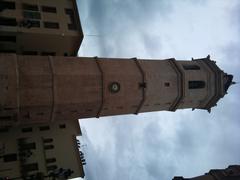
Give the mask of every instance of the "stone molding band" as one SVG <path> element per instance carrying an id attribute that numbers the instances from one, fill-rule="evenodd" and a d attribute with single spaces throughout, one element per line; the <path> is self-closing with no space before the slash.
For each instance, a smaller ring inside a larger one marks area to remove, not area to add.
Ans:
<path id="1" fill-rule="evenodd" d="M 176 110 L 180 104 L 183 99 L 185 95 L 184 90 L 185 90 L 184 86 L 185 84 L 185 80 L 184 73 L 180 67 L 178 65 L 175 59 L 173 58 L 169 59 L 167 59 L 168 61 L 169 62 L 176 72 L 178 76 L 178 86 L 179 84 L 178 96 L 174 102 L 172 104 L 169 109 L 169 111 L 174 111 L 172 112 L 176 111 Z"/>
<path id="2" fill-rule="evenodd" d="M 101 88 L 102 86 L 101 93 L 102 91 L 101 98 L 101 103 L 97 113 L 96 118 L 99 118 L 101 114 L 104 104 L 104 73 L 101 66 L 99 59 L 96 55 L 94 58 L 98 68 L 101 75 Z"/>
<path id="3" fill-rule="evenodd" d="M 142 76 L 142 84 L 146 84 L 146 76 L 144 71 L 140 63 L 139 64 L 139 60 L 135 57 L 136 58 L 132 58 L 136 64 Z M 137 114 L 136 115 L 140 112 L 143 105 L 145 101 L 146 97 L 146 87 L 142 87 L 142 99 L 139 104 L 135 113 L 133 114 Z"/>

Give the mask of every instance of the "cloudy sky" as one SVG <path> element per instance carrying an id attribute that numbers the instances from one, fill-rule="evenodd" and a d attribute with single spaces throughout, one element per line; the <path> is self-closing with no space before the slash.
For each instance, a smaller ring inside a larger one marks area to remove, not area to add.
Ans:
<path id="1" fill-rule="evenodd" d="M 179 110 L 175 112 L 159 112 L 109 117 L 97 119 L 79 120 L 83 131 L 85 157 L 87 161 L 86 170 L 86 179 L 91 180 L 170 180 L 175 176 L 180 175 L 186 177 L 196 176 L 207 172 L 212 168 L 224 168 L 232 164 L 240 164 L 240 84 L 230 87 L 227 95 L 219 102 L 217 107 L 213 108 L 211 114 L 201 110 Z M 134 57 L 150 59 L 160 59 L 174 57 L 178 59 L 188 59 L 200 57 L 205 57 L 209 54 L 224 71 L 234 75 L 234 80 L 240 82 L 240 0 L 234 0 L 114 0 L 78 0 L 78 5 L 85 37 L 79 52 L 79 56 L 120 57 L 130 58 Z"/>

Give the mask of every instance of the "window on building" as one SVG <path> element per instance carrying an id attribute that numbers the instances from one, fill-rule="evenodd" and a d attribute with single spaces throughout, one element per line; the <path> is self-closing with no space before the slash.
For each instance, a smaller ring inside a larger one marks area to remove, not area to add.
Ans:
<path id="1" fill-rule="evenodd" d="M 41 14 L 39 12 L 29 11 L 24 11 L 23 13 L 23 17 L 27 19 L 41 19 Z"/>
<path id="2" fill-rule="evenodd" d="M 139 88 L 146 88 L 147 86 L 147 85 L 144 81 L 143 83 L 139 83 Z"/>
<path id="3" fill-rule="evenodd" d="M 0 36 L 0 41 L 5 42 L 14 42 L 15 44 L 16 40 L 16 36 Z"/>
<path id="4" fill-rule="evenodd" d="M 0 49 L 0 52 L 3 53 L 16 53 L 16 50 L 4 50 Z"/>
<path id="5" fill-rule="evenodd" d="M 30 28 L 34 27 L 39 28 L 40 26 L 40 21 L 33 20 L 29 20 L 28 18 L 27 23 L 27 27 Z"/>
<path id="6" fill-rule="evenodd" d="M 54 52 L 42 52 L 41 55 L 44 56 L 56 56 L 56 53 Z"/>
<path id="7" fill-rule="evenodd" d="M 46 163 L 52 163 L 56 162 L 56 158 L 48 158 L 47 160 L 46 158 Z"/>
<path id="8" fill-rule="evenodd" d="M 36 115 L 41 116 L 45 115 L 44 114 L 44 112 L 38 112 L 40 113 L 36 113 Z"/>
<path id="9" fill-rule="evenodd" d="M 72 23 L 68 24 L 68 29 L 71 30 L 77 30 L 77 26 L 76 19 L 75 18 L 73 9 L 65 9 L 65 13 L 70 17 L 70 22 Z"/>
<path id="10" fill-rule="evenodd" d="M 32 128 L 30 127 L 26 128 L 22 128 L 22 131 L 23 133 L 32 132 Z"/>
<path id="11" fill-rule="evenodd" d="M 21 22 L 21 26 L 28 28 L 34 28 L 32 27 L 39 28 L 40 26 L 40 21 L 36 20 L 32 20 L 26 19 L 28 20 L 24 20 Z"/>
<path id="12" fill-rule="evenodd" d="M 29 20 L 31 27 L 34 27 L 39 28 L 40 26 L 40 21 L 30 20 Z"/>
<path id="13" fill-rule="evenodd" d="M 9 127 L 0 127 L 0 133 L 4 133 L 9 131 Z"/>
<path id="14" fill-rule="evenodd" d="M 15 2 L 12 2 L 0 1 L 0 12 L 6 9 L 13 9 L 11 10 L 16 9 Z"/>
<path id="15" fill-rule="evenodd" d="M 55 29 L 59 29 L 59 23 L 55 22 L 44 22 L 44 27 L 46 28 Z"/>
<path id="16" fill-rule="evenodd" d="M 17 154 L 7 154 L 3 156 L 3 160 L 5 163 L 8 162 L 12 162 L 17 161 Z"/>
<path id="17" fill-rule="evenodd" d="M 56 165 L 50 165 L 52 166 L 47 166 L 47 171 L 52 171 L 58 168 L 57 167 Z"/>
<path id="18" fill-rule="evenodd" d="M 65 129 L 66 128 L 66 124 L 60 124 L 59 127 L 61 129 Z"/>
<path id="19" fill-rule="evenodd" d="M 12 116 L 0 116 L 0 120 L 7 121 L 11 121 L 12 120 Z"/>
<path id="20" fill-rule="evenodd" d="M 203 81 L 190 81 L 188 82 L 189 88 L 190 89 L 198 89 L 205 88 L 205 82 Z"/>
<path id="21" fill-rule="evenodd" d="M 36 5 L 24 3 L 22 5 L 23 10 L 34 11 L 39 11 L 38 6 Z"/>
<path id="22" fill-rule="evenodd" d="M 24 55 L 38 55 L 38 52 L 36 51 L 25 51 L 21 53 Z"/>
<path id="23" fill-rule="evenodd" d="M 44 148 L 46 150 L 54 149 L 54 145 L 45 145 Z"/>
<path id="24" fill-rule="evenodd" d="M 27 150 L 36 149 L 36 144 L 34 143 L 21 143 L 23 144 L 19 144 L 20 149 L 23 150 Z"/>
<path id="25" fill-rule="evenodd" d="M 25 172 L 28 173 L 26 172 L 37 171 L 38 169 L 38 164 L 36 163 L 32 163 L 30 164 L 26 164 L 22 166 L 23 173 L 24 172 Z"/>
<path id="26" fill-rule="evenodd" d="M 53 142 L 53 139 L 51 138 L 44 138 L 43 141 L 45 143 L 49 143 Z"/>
<path id="27" fill-rule="evenodd" d="M 50 127 L 48 126 L 43 126 L 39 127 L 40 132 L 41 131 L 45 131 L 50 129 Z"/>
<path id="28" fill-rule="evenodd" d="M 200 70 L 200 67 L 197 65 L 183 65 L 183 68 L 186 70 Z"/>
<path id="29" fill-rule="evenodd" d="M 42 11 L 42 12 L 55 13 L 57 13 L 57 11 L 56 7 L 44 6 L 41 7 Z"/>
<path id="30" fill-rule="evenodd" d="M 164 83 L 165 87 L 169 87 L 170 85 L 170 83 L 168 82 L 166 82 Z"/>
<path id="31" fill-rule="evenodd" d="M 0 17 L 0 25 L 5 26 L 17 26 L 17 22 L 15 18 L 10 18 Z"/>

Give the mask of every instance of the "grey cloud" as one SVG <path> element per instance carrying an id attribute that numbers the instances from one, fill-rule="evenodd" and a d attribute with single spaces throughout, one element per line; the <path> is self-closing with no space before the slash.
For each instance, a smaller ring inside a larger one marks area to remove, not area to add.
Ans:
<path id="1" fill-rule="evenodd" d="M 111 51 L 117 53 L 112 55 L 122 56 L 124 50 L 127 51 L 127 49 L 135 46 L 134 42 L 135 41 L 131 42 L 131 36 L 141 39 L 144 36 L 148 36 L 146 32 L 151 31 L 152 27 L 146 25 L 150 21 L 158 14 L 164 15 L 166 16 L 170 13 L 172 5 L 172 1 L 159 1 L 155 0 L 149 1 L 132 1 L 128 0 L 122 1 L 110 1 L 106 0 L 98 1 L 90 0 L 88 4 L 88 9 L 87 22 L 82 23 L 86 25 L 91 26 L 90 31 L 86 30 L 85 34 L 96 34 L 95 41 L 100 47 L 98 56 L 112 56 Z M 148 45 L 149 45 L 147 38 L 143 38 L 146 42 L 145 48 L 149 49 Z M 136 54 L 134 52 L 130 52 L 130 49 L 127 56 L 133 56 Z M 117 51 L 111 50 L 113 45 Z M 161 22 L 161 18 L 157 21 Z"/>
<path id="2" fill-rule="evenodd" d="M 188 177 L 202 174 L 213 168 L 224 168 L 231 164 L 240 163 L 240 136 L 239 131 L 240 127 L 239 94 L 240 86 L 236 85 L 229 88 L 229 94 L 220 100 L 217 107 L 212 108 L 212 114 L 199 110 L 182 110 L 172 113 L 168 112 L 148 113 L 135 116 L 118 116 L 107 118 L 101 118 L 97 120 L 87 120 L 81 121 L 81 126 L 87 130 L 83 135 L 87 140 L 87 147 L 86 151 L 87 163 L 86 172 L 89 180 L 132 179 L 169 180 L 175 175 L 180 175 Z M 92 39 L 92 43 L 85 47 L 86 54 L 90 56 L 127 57 L 137 56 L 143 58 L 164 58 L 168 56 L 179 58 L 194 56 L 204 56 L 210 52 L 224 71 L 235 74 L 235 81 L 239 81 L 240 58 L 239 39 L 239 7 L 237 1 L 226 2 L 217 0 L 209 1 L 202 0 L 194 1 L 189 0 L 179 1 L 162 1 L 152 0 L 148 1 L 126 0 L 106 0 L 96 1 L 90 0 L 78 2 L 82 7 L 83 14 L 85 34 L 99 34 L 99 37 Z M 85 43 L 90 42 L 90 37 L 85 37 Z M 218 29 L 213 30 L 215 23 Z M 225 26 L 231 24 L 230 28 Z M 83 7 L 87 7 L 86 11 Z"/>

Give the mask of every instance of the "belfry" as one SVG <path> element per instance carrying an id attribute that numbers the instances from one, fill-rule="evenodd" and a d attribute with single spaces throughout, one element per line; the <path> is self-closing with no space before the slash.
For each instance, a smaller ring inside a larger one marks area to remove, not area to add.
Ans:
<path id="1" fill-rule="evenodd" d="M 76 120 L 83 118 L 106 116 L 124 114 L 136 114 L 144 112 L 159 111 L 174 111 L 187 108 L 198 109 L 205 109 L 210 112 L 212 107 L 216 105 L 217 101 L 225 95 L 229 87 L 232 83 L 233 76 L 225 73 L 208 57 L 201 59 L 194 59 L 191 61 L 177 61 L 174 59 L 159 60 L 129 59 L 118 59 L 77 57 L 43 56 L 28 56 L 5 54 L 1 54 L 0 58 L 1 94 L 1 106 L 0 117 L 2 126 L 11 126 L 15 124 L 29 124 L 50 122 L 67 119 L 70 120 Z"/>

